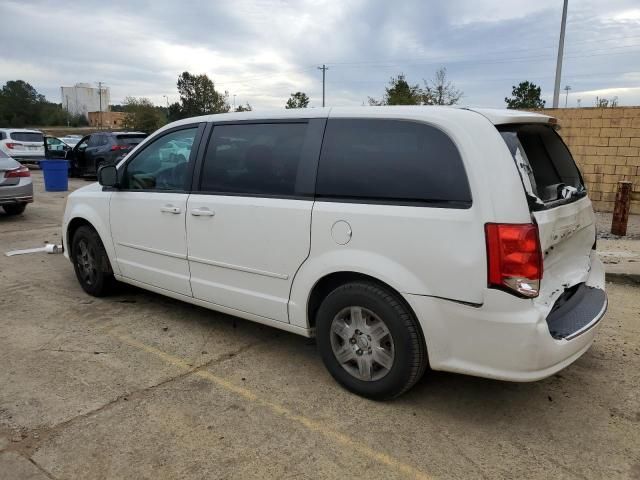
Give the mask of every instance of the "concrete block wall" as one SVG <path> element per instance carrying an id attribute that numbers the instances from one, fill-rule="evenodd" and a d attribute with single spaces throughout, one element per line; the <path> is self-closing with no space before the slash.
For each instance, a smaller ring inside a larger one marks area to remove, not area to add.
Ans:
<path id="1" fill-rule="evenodd" d="M 596 210 L 609 212 L 613 211 L 618 180 L 627 180 L 633 182 L 631 213 L 640 214 L 640 107 L 617 107 L 615 108 L 589 108 L 545 109 L 540 112 L 557 118 L 561 127 L 559 133 L 567 144 L 581 170 L 592 201 Z"/>

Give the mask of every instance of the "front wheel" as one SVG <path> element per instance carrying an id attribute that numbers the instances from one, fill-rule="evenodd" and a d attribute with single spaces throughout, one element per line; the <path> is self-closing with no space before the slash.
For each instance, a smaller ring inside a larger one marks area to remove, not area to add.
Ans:
<path id="1" fill-rule="evenodd" d="M 348 390 L 365 397 L 380 400 L 396 397 L 408 390 L 420 379 L 427 367 L 428 362 L 425 343 L 419 326 L 413 314 L 396 294 L 374 283 L 366 282 L 355 282 L 343 285 L 335 289 L 323 300 L 316 317 L 317 344 L 324 363 L 333 377 Z"/>
<path id="2" fill-rule="evenodd" d="M 21 214 L 25 211 L 27 204 L 25 203 L 17 203 L 13 204 L 8 204 L 3 206 L 4 211 L 8 215 L 17 215 Z"/>
<path id="3" fill-rule="evenodd" d="M 74 268 L 78 281 L 85 292 L 93 296 L 99 297 L 107 295 L 113 291 L 115 281 L 107 254 L 97 232 L 88 226 L 80 226 L 74 235 L 72 242 L 72 256 Z"/>

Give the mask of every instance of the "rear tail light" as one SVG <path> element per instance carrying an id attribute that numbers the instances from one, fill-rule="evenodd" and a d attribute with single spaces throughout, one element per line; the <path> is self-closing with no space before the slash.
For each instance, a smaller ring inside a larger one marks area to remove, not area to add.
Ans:
<path id="1" fill-rule="evenodd" d="M 4 177 L 7 178 L 28 177 L 30 177 L 30 172 L 28 168 L 23 166 L 10 170 L 6 171 L 5 170 Z"/>
<path id="2" fill-rule="evenodd" d="M 16 143 L 7 143 L 5 144 L 8 149 L 14 149 L 15 147 L 22 146 L 22 144 Z"/>
<path id="3" fill-rule="evenodd" d="M 543 265 L 538 230 L 536 224 L 497 224 L 489 223 L 485 225 L 488 266 L 488 286 L 512 292 L 520 296 L 532 298 L 538 296 L 543 272 Z"/>
<path id="4" fill-rule="evenodd" d="M 121 145 L 112 145 L 110 149 L 112 151 L 118 151 L 125 150 L 129 149 L 129 146 Z"/>

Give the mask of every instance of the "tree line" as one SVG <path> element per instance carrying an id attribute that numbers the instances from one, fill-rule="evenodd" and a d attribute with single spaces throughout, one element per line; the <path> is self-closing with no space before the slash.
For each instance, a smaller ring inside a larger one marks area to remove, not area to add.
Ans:
<path id="1" fill-rule="evenodd" d="M 81 126 L 88 125 L 83 115 L 70 115 L 58 104 L 50 102 L 31 85 L 23 80 L 9 80 L 0 91 L 0 127 L 7 127 L 20 128 L 28 126 L 62 125 Z"/>
<path id="2" fill-rule="evenodd" d="M 165 107 L 156 106 L 150 99 L 143 97 L 126 97 L 123 104 L 111 106 L 111 110 L 125 112 L 124 128 L 150 133 L 171 121 L 197 116 L 230 112 L 229 92 L 217 90 L 213 81 L 205 74 L 195 74 L 185 71 L 179 75 L 176 84 L 180 100 Z M 51 126 L 65 125 L 84 126 L 88 123 L 83 115 L 71 115 L 59 104 L 47 101 L 33 86 L 22 80 L 7 81 L 0 91 L 0 127 Z M 390 79 L 380 98 L 367 97 L 369 105 L 455 105 L 465 96 L 448 77 L 446 68 L 442 67 L 436 71 L 432 79 L 423 80 L 422 84 L 410 82 L 402 72 Z M 512 109 L 539 109 L 545 107 L 545 101 L 541 99 L 541 88 L 528 80 L 512 87 L 511 97 L 505 97 L 506 107 Z M 299 91 L 291 94 L 284 105 L 285 109 L 308 108 L 310 100 L 305 92 Z M 617 99 L 611 100 L 597 98 L 595 107 L 617 107 Z M 237 106 L 232 110 L 239 112 L 253 110 L 249 102 Z"/>

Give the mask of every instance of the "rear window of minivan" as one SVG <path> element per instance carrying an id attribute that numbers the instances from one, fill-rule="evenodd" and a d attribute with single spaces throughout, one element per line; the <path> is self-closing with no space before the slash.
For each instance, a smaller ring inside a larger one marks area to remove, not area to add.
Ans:
<path id="1" fill-rule="evenodd" d="M 344 200 L 364 203 L 417 204 L 455 208 L 468 208 L 471 204 L 471 194 L 467 177 L 459 151 L 448 135 L 436 128 L 423 123 L 409 121 L 378 119 L 330 119 L 327 124 L 318 171 L 316 193 L 319 198 Z"/>
<path id="2" fill-rule="evenodd" d="M 545 204 L 561 200 L 565 201 L 581 197 L 586 193 L 582 178 L 569 150 L 560 137 L 551 126 L 538 124 L 522 124 L 499 127 L 500 133 L 517 165 L 526 188 L 538 199 Z"/>
<path id="3" fill-rule="evenodd" d="M 43 143 L 44 141 L 43 134 L 35 132 L 11 132 L 9 137 L 13 140 L 25 142 L 36 142 Z"/>

